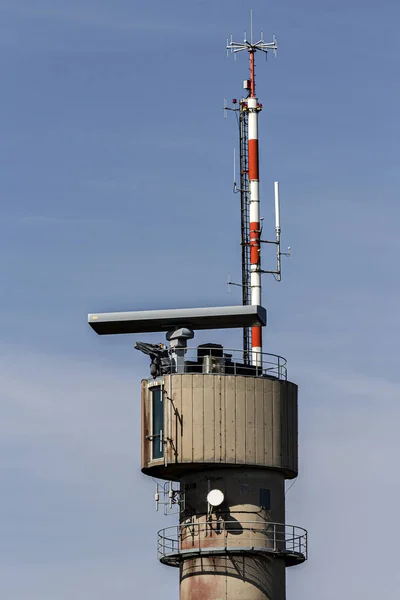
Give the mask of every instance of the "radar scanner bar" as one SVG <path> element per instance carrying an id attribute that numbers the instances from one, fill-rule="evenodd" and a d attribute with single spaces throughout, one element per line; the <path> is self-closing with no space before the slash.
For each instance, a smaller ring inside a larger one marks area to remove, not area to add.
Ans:
<path id="1" fill-rule="evenodd" d="M 177 309 L 124 312 L 98 313 L 88 315 L 88 323 L 97 334 L 102 335 L 166 332 L 182 327 L 186 327 L 195 330 L 203 330 L 250 327 L 260 327 L 266 325 L 267 317 L 265 308 L 258 305 L 249 305 L 245 306 L 233 306 Z"/>

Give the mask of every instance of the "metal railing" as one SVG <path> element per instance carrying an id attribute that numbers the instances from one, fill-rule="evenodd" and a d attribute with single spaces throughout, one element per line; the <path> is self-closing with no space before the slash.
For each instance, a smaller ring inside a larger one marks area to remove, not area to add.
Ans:
<path id="1" fill-rule="evenodd" d="M 184 364 L 182 372 L 187 373 L 203 373 L 221 375 L 240 375 L 256 377 L 269 377 L 281 380 L 287 380 L 287 363 L 286 359 L 278 355 L 267 353 L 259 353 L 261 360 L 260 366 L 253 366 L 246 361 L 243 350 L 224 348 L 217 348 L 213 346 L 202 346 L 197 348 L 189 347 L 184 350 Z"/>
<path id="2" fill-rule="evenodd" d="M 259 553 L 276 555 L 285 558 L 287 566 L 298 564 L 307 559 L 307 530 L 296 526 L 263 521 L 229 521 L 219 520 L 190 523 L 184 523 L 180 525 L 166 528 L 158 532 L 158 558 L 162 563 L 172 566 L 179 566 L 182 559 L 202 555 L 228 553 L 236 554 Z"/>

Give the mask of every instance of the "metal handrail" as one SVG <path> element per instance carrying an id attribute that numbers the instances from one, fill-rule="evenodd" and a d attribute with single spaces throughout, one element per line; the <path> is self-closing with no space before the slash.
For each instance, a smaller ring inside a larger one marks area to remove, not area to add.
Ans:
<path id="1" fill-rule="evenodd" d="M 216 520 L 191 523 L 185 523 L 163 529 L 158 532 L 158 559 L 167 564 L 177 565 L 185 555 L 213 554 L 222 552 L 235 553 L 258 552 L 283 556 L 288 558 L 291 564 L 296 564 L 307 560 L 307 531 L 300 527 L 279 523 L 263 521 L 233 521 Z"/>
<path id="2" fill-rule="evenodd" d="M 243 350 L 202 346 L 200 349 L 201 355 L 199 360 L 199 348 L 195 347 L 189 347 L 184 350 L 184 373 L 203 373 L 221 375 L 241 375 L 257 377 L 270 377 L 282 380 L 287 380 L 287 360 L 283 357 L 270 353 L 258 353 L 260 360 L 260 366 L 254 366 L 248 363 L 245 359 L 245 354 Z"/>

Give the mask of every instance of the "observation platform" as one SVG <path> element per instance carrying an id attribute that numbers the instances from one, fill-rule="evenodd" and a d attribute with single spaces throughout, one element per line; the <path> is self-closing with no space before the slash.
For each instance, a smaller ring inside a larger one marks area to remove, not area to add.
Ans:
<path id="1" fill-rule="evenodd" d="M 278 523 L 254 521 L 227 521 L 221 520 L 192 523 L 186 523 L 176 526 L 166 528 L 158 532 L 158 557 L 161 563 L 170 566 L 178 567 L 184 559 L 220 555 L 229 555 L 260 554 L 283 558 L 287 567 L 303 563 L 307 558 L 307 531 L 300 527 Z"/>

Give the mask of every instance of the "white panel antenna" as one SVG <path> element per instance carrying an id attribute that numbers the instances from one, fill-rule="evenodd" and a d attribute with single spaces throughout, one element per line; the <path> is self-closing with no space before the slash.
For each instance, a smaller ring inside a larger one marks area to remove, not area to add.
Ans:
<path id="1" fill-rule="evenodd" d="M 213 489 L 208 493 L 207 497 L 207 501 L 211 507 L 217 507 L 219 506 L 223 503 L 224 499 L 224 495 L 222 491 L 218 489 Z"/>

